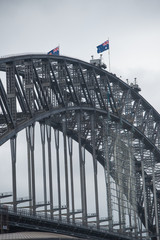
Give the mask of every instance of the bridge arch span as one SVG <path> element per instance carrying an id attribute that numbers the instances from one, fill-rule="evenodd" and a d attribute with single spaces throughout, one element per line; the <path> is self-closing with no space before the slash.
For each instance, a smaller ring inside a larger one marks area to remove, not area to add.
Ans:
<path id="1" fill-rule="evenodd" d="M 95 217 L 94 222 L 99 230 L 101 223 L 99 211 L 97 167 L 98 160 L 104 168 L 107 199 L 107 230 L 112 231 L 126 232 L 135 237 L 141 236 L 145 228 L 147 237 L 159 235 L 160 221 L 160 164 L 160 115 L 139 93 L 139 88 L 136 84 L 128 85 L 115 75 L 95 66 L 77 59 L 61 56 L 52 56 L 40 54 L 13 56 L 0 59 L 0 71 L 7 73 L 0 82 L 0 146 L 10 139 L 11 145 L 13 184 L 13 209 L 17 211 L 16 174 L 16 135 L 25 128 L 31 168 L 30 173 L 30 195 L 31 201 L 30 208 L 33 214 L 36 215 L 36 197 L 34 167 L 34 127 L 36 122 L 40 123 L 42 146 L 43 150 L 46 135 L 48 143 L 48 157 L 51 164 L 51 127 L 55 129 L 55 140 L 57 154 L 59 147 L 59 131 L 62 131 L 64 149 L 66 192 L 66 213 L 67 221 L 70 222 L 70 210 L 69 193 L 73 204 L 74 198 L 68 187 L 68 157 L 72 158 L 72 144 L 70 139 L 74 139 L 78 143 L 79 152 L 82 213 L 81 218 L 83 226 L 87 226 L 88 222 L 85 188 L 85 162 L 84 155 L 85 149 L 91 153 L 93 160 L 93 164 L 95 191 Z M 50 169 L 49 175 L 50 193 L 50 218 L 54 217 L 53 205 L 52 174 Z M 47 200 L 44 186 L 44 193 L 45 203 Z M 58 192 L 60 199 L 60 185 Z M 47 174 L 44 173 L 44 180 Z M 72 188 L 72 178 L 70 190 Z M 48 208 L 44 208 L 46 213 Z M 61 210 L 59 217 L 61 218 Z"/>

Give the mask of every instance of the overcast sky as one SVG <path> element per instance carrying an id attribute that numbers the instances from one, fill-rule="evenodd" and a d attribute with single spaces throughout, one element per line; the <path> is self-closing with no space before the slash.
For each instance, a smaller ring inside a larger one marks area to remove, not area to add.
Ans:
<path id="1" fill-rule="evenodd" d="M 142 89 L 141 93 L 160 113 L 160 103 L 159 99 L 160 85 L 160 0 L 0 0 L 0 56 L 24 53 L 46 53 L 59 45 L 60 47 L 60 54 L 80 59 L 89 62 L 92 54 L 96 58 L 100 57 L 96 52 L 96 46 L 104 42 L 109 38 L 110 44 L 110 52 L 111 72 L 118 76 L 122 76 L 122 80 L 129 79 L 129 82 L 133 82 L 136 76 L 139 85 Z M 103 61 L 108 65 L 108 51 L 103 52 Z"/>
<path id="2" fill-rule="evenodd" d="M 33 52 L 45 53 L 60 44 L 60 54 L 89 61 L 92 54 L 96 58 L 100 56 L 96 53 L 96 46 L 104 42 L 109 36 L 110 44 L 110 51 L 111 71 L 122 77 L 123 80 L 129 79 L 130 83 L 136 77 L 140 86 L 142 89 L 141 94 L 160 112 L 159 100 L 160 78 L 160 0 L 0 0 L 0 56 L 22 53 Z M 108 65 L 108 51 L 103 52 L 103 59 Z"/>

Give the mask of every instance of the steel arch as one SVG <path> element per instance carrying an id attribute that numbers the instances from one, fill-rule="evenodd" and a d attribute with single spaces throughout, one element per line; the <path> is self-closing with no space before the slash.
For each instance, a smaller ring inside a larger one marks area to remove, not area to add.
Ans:
<path id="1" fill-rule="evenodd" d="M 0 122 L 0 146 L 8 140 L 13 138 L 19 131 L 32 125 L 37 121 L 46 123 L 64 132 L 63 119 L 67 122 L 66 131 L 67 135 L 72 136 L 77 142 L 79 131 L 77 124 L 77 117 L 82 118 L 85 123 L 81 132 L 80 139 L 87 149 L 93 154 L 94 145 L 92 139 L 93 131 L 93 127 L 90 122 L 94 121 L 97 125 L 95 129 L 97 143 L 95 155 L 100 162 L 105 166 L 104 139 L 102 132 L 104 122 L 109 123 L 115 134 L 117 126 L 121 128 L 123 133 L 127 131 L 132 133 L 136 172 L 136 176 L 139 181 L 139 196 L 137 198 L 139 213 L 142 220 L 148 231 L 160 233 L 156 230 L 160 227 L 160 196 L 159 175 L 160 149 L 160 115 L 138 92 L 138 86 L 127 84 L 113 74 L 90 64 L 77 59 L 61 56 L 51 56 L 39 54 L 34 55 L 29 55 L 13 56 L 0 59 L 0 71 L 6 71 L 6 87 L 5 89 L 4 82 L 0 81 L 0 105 L 1 109 Z M 94 116 L 92 121 L 90 116 Z"/>

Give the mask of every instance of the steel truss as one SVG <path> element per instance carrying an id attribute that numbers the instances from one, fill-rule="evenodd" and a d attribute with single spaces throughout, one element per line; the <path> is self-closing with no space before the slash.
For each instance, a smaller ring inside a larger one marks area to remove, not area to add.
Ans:
<path id="1" fill-rule="evenodd" d="M 36 216 L 38 206 L 36 198 L 34 157 L 35 159 L 35 123 L 40 122 L 41 144 L 42 144 L 44 203 L 43 202 L 45 216 L 53 219 L 57 210 L 59 220 L 62 220 L 64 208 L 67 222 L 76 223 L 76 214 L 80 214 L 82 225 L 87 227 L 90 222 L 88 218 L 93 218 L 98 230 L 106 227 L 106 230 L 112 232 L 116 231 L 120 234 L 127 234 L 132 238 L 159 239 L 160 219 L 160 115 L 138 92 L 137 86 L 130 86 L 114 75 L 85 62 L 79 60 L 61 56 L 35 55 L 26 55 L 4 58 L 0 59 L 0 71 L 6 71 L 6 80 L 0 80 L 0 146 L 10 139 L 12 166 L 13 204 L 14 212 L 16 212 L 18 203 L 16 184 L 16 141 L 18 132 L 26 128 L 26 138 L 28 153 L 28 165 L 29 207 L 31 214 Z M 85 154 L 86 150 L 91 153 L 93 162 L 95 214 L 89 216 L 87 208 L 86 172 L 85 167 L 86 159 Z M 77 142 L 79 147 L 78 152 L 80 174 L 81 210 L 76 213 L 75 204 L 73 165 L 73 139 Z M 105 175 L 106 187 L 107 214 L 106 218 L 102 220 L 99 212 L 98 183 L 97 166 L 98 162 L 103 166 Z M 55 146 L 57 166 L 58 200 L 58 207 L 54 207 L 53 197 L 52 154 L 52 140 L 51 135 L 52 127 L 54 130 Z M 60 167 L 59 132 L 63 133 L 65 192 L 66 205 L 62 207 Z M 49 204 L 47 200 L 47 187 L 46 158 L 48 158 L 49 174 Z"/>

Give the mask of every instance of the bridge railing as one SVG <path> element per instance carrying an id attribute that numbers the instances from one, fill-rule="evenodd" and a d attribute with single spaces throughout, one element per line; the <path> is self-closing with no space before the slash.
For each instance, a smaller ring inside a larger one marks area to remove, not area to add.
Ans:
<path id="1" fill-rule="evenodd" d="M 97 227 L 95 224 L 91 224 L 91 223 L 86 226 L 83 225 L 82 222 L 76 219 L 76 221 L 74 222 L 70 221 L 70 222 L 67 221 L 67 217 L 65 217 L 63 216 L 60 220 L 58 217 L 54 217 L 52 220 L 51 217 L 48 215 L 47 217 L 46 215 L 42 213 L 38 213 L 38 212 L 34 215 L 28 210 L 27 209 L 17 208 L 17 211 L 15 212 L 13 207 L 9 205 L 0 204 L 0 215 L 2 214 L 6 214 L 14 216 L 18 216 L 22 218 L 30 218 L 32 222 L 32 220 L 42 220 L 40 221 L 41 223 L 44 219 L 45 224 L 46 222 L 51 223 L 57 223 L 57 225 L 61 223 L 62 224 L 66 226 L 73 226 L 74 229 L 83 229 L 84 232 L 90 232 L 94 231 L 105 236 L 107 235 L 105 234 L 113 235 L 119 237 L 115 239 L 121 239 L 121 237 L 125 237 L 123 239 L 129 240 L 132 239 L 136 240 L 132 236 L 130 239 L 130 235 L 126 233 L 125 236 L 123 233 L 119 233 L 114 229 L 112 233 L 106 228 L 101 228 L 97 229 Z M 8 221 L 10 221 L 9 219 L 8 217 Z M 36 229 L 38 229 L 37 227 Z"/>

